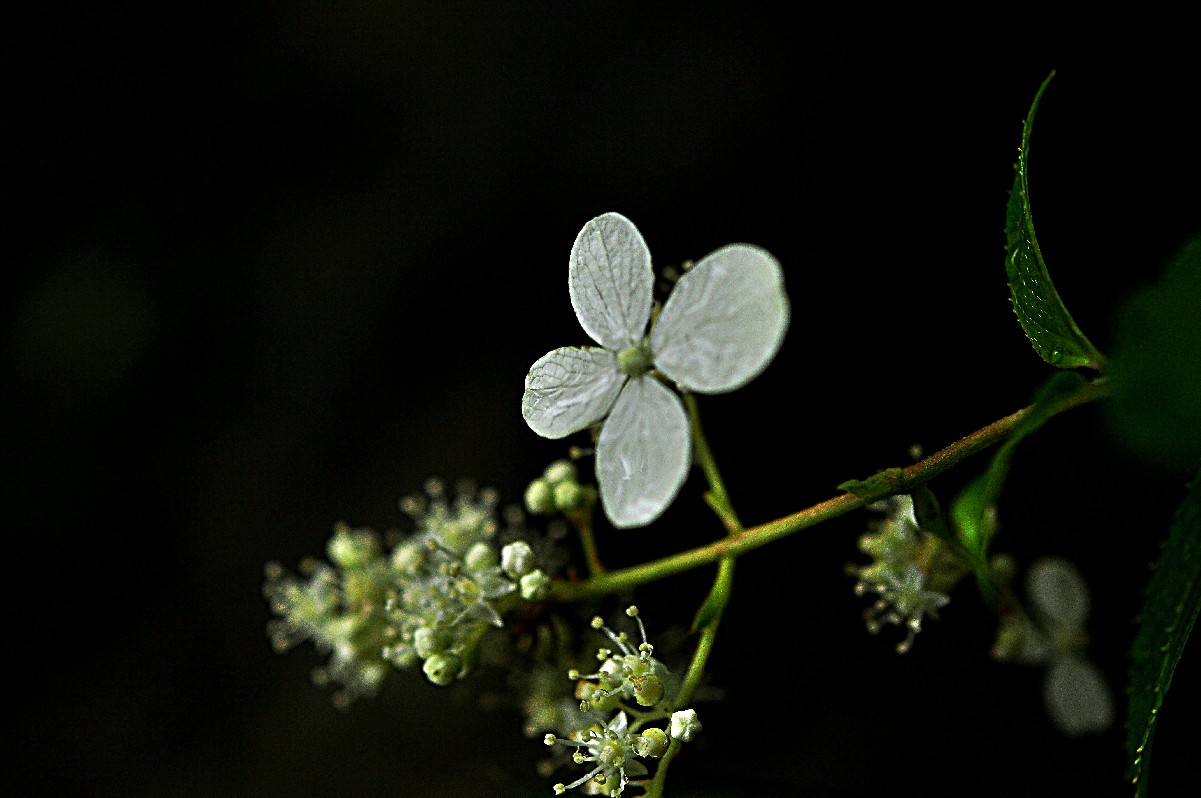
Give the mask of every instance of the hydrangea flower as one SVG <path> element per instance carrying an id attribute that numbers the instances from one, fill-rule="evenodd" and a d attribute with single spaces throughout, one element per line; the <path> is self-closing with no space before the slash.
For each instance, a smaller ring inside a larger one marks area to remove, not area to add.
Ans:
<path id="1" fill-rule="evenodd" d="M 599 347 L 562 347 L 535 361 L 526 380 L 521 412 L 530 428 L 546 438 L 561 438 L 605 420 L 596 445 L 596 473 L 603 508 L 614 527 L 627 528 L 648 525 L 666 509 L 682 485 L 692 460 L 688 418 L 679 397 L 656 377 L 664 377 L 685 391 L 709 394 L 729 392 L 749 382 L 767 366 L 781 344 L 790 315 L 780 264 L 765 250 L 745 244 L 726 245 L 703 258 L 680 278 L 648 335 L 654 279 L 649 250 L 637 227 L 621 214 L 607 213 L 588 222 L 575 239 L 569 262 L 569 293 L 574 311 L 585 332 Z"/>
<path id="2" fill-rule="evenodd" d="M 1033 617 L 1015 614 L 1004 617 L 993 654 L 999 659 L 1046 666 L 1043 688 L 1044 703 L 1053 722 L 1063 734 L 1072 737 L 1105 731 L 1112 725 L 1114 714 L 1113 698 L 1103 673 L 1083 654 L 1088 638 L 1085 628 L 1089 607 L 1089 593 L 1085 581 L 1073 564 L 1061 558 L 1047 557 L 1033 563 L 1027 575 L 1027 592 Z"/>

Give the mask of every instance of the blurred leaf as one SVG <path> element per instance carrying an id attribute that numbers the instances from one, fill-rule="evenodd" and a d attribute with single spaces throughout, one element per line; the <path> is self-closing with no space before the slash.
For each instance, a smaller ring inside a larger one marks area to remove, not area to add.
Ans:
<path id="1" fill-rule="evenodd" d="M 1052 375 L 1036 393 L 1030 412 L 1018 425 L 994 455 L 987 470 L 972 481 L 956 496 L 951 507 L 951 516 L 955 529 L 976 573 L 977 580 L 986 596 L 993 594 L 989 572 L 987 553 L 996 526 L 994 509 L 1005 481 L 1016 446 L 1025 437 L 1036 430 L 1062 409 L 1063 401 L 1077 392 L 1084 383 L 1083 377 L 1074 372 L 1059 372 Z"/>
<path id="2" fill-rule="evenodd" d="M 911 494 L 914 504 L 915 516 L 920 528 L 944 540 L 952 540 L 940 503 L 935 494 L 925 483 L 915 488 Z"/>
<path id="3" fill-rule="evenodd" d="M 1014 184 L 1008 201 L 1006 224 L 1006 268 L 1012 303 L 1018 319 L 1035 350 L 1047 363 L 1062 368 L 1089 366 L 1099 370 L 1105 360 L 1078 328 L 1059 296 L 1049 276 L 1035 234 L 1031 212 L 1027 174 L 1030 136 L 1035 113 L 1044 92 L 1054 73 L 1040 86 L 1024 124 Z"/>
<path id="4" fill-rule="evenodd" d="M 1137 796 L 1146 796 L 1151 747 L 1156 721 L 1175 669 L 1201 608 L 1201 470 L 1197 471 L 1187 496 L 1179 509 L 1154 570 L 1139 619 L 1139 630 L 1132 648 L 1127 746 L 1130 765 L 1129 774 L 1134 781 Z"/>
<path id="5" fill-rule="evenodd" d="M 1187 242 L 1171 259 L 1161 280 L 1131 296 L 1120 313 L 1116 331 L 1114 356 L 1110 371 L 1114 399 L 1108 403 L 1109 417 L 1117 440 L 1143 458 L 1189 473 L 1201 454 L 1201 235 Z"/>

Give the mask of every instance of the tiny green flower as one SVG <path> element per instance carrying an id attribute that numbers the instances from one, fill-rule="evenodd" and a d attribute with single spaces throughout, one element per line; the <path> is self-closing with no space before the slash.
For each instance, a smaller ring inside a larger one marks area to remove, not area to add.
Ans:
<path id="1" fill-rule="evenodd" d="M 561 438 L 604 420 L 596 448 L 596 472 L 602 506 L 613 525 L 622 529 L 647 525 L 660 516 L 677 494 L 692 463 L 688 419 L 679 397 L 655 378 L 661 374 L 683 390 L 708 394 L 729 392 L 749 382 L 768 365 L 781 344 L 790 316 L 779 263 L 766 251 L 743 243 L 725 246 L 702 259 L 680 278 L 648 336 L 654 277 L 648 247 L 634 224 L 618 213 L 607 213 L 588 222 L 577 236 L 569 262 L 569 295 L 581 327 L 601 348 L 560 347 L 536 361 L 527 375 L 521 410 L 528 425 L 542 437 Z"/>

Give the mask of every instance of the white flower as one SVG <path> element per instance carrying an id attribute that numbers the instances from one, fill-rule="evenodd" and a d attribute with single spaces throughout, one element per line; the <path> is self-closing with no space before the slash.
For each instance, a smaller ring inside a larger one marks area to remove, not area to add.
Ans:
<path id="1" fill-rule="evenodd" d="M 1053 721 L 1061 732 L 1072 737 L 1104 731 L 1112 725 L 1114 714 L 1113 699 L 1103 673 L 1082 654 L 1087 641 L 1085 626 L 1089 609 L 1089 594 L 1085 581 L 1073 564 L 1061 558 L 1049 557 L 1035 562 L 1027 576 L 1027 592 L 1034 612 L 1045 635 L 1042 646 L 1048 666 L 1044 683 L 1044 702 Z"/>
<path id="2" fill-rule="evenodd" d="M 547 438 L 562 438 L 605 419 L 596 447 L 596 472 L 603 508 L 614 526 L 624 528 L 648 525 L 666 509 L 684 482 L 691 460 L 689 424 L 681 400 L 655 377 L 660 373 L 684 390 L 707 394 L 729 392 L 749 382 L 765 368 L 781 344 L 790 313 L 779 263 L 764 250 L 745 244 L 728 245 L 706 256 L 680 278 L 651 331 L 645 334 L 652 310 L 653 273 L 649 251 L 638 229 L 621 214 L 609 213 L 589 221 L 576 238 L 569 261 L 569 294 L 582 329 L 601 347 L 557 348 L 535 362 L 526 378 L 521 412 L 531 429 Z"/>
<path id="3" fill-rule="evenodd" d="M 670 721 L 670 734 L 672 738 L 689 743 L 702 728 L 695 710 L 690 709 L 673 712 Z"/>

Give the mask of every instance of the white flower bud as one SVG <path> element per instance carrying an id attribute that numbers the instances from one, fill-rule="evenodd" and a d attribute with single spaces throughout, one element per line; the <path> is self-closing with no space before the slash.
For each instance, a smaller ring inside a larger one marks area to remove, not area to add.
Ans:
<path id="1" fill-rule="evenodd" d="M 537 565 L 537 558 L 530 546 L 525 541 L 516 541 L 505 546 L 501 553 L 501 567 L 506 573 L 515 578 L 525 575 L 534 569 Z"/>
<path id="2" fill-rule="evenodd" d="M 671 717 L 670 724 L 670 737 L 689 743 L 702 728 L 694 709 L 687 709 L 674 712 Z"/>
<path id="3" fill-rule="evenodd" d="M 549 592 L 552 586 L 552 581 L 542 570 L 536 569 L 520 577 L 520 590 L 522 598 L 529 601 L 537 601 L 543 599 Z"/>

